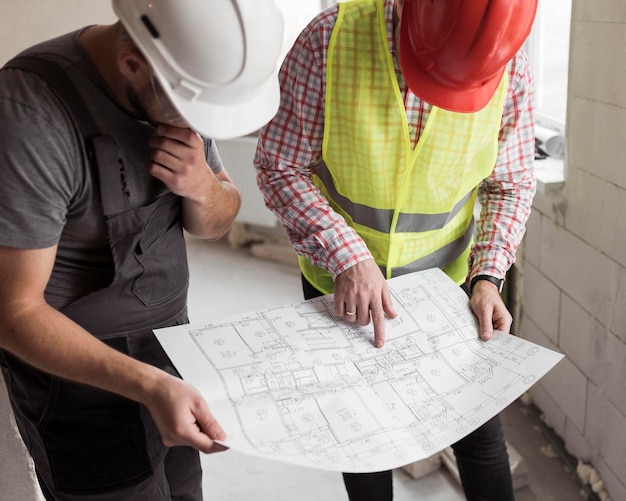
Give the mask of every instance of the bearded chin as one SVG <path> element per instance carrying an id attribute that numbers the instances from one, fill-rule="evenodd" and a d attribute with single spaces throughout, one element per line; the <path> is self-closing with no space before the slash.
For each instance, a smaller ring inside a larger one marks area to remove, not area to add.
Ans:
<path id="1" fill-rule="evenodd" d="M 138 93 L 129 85 L 126 90 L 126 96 L 128 100 L 133 107 L 137 116 L 141 120 L 151 123 L 156 123 L 151 118 L 144 104 L 140 98 Z"/>
<path id="2" fill-rule="evenodd" d="M 159 123 L 163 123 L 177 127 L 184 128 L 190 127 L 185 120 L 170 106 L 167 108 L 164 107 L 164 103 L 158 99 L 158 94 L 154 94 L 155 98 L 151 106 L 147 105 L 147 100 L 140 97 L 142 90 L 138 92 L 133 88 L 128 86 L 126 90 L 126 96 L 128 100 L 133 107 L 137 118 L 141 120 L 149 123 L 155 126 Z M 145 93 L 151 93 L 153 89 L 146 89 Z M 162 117 L 161 119 L 156 117 Z"/>

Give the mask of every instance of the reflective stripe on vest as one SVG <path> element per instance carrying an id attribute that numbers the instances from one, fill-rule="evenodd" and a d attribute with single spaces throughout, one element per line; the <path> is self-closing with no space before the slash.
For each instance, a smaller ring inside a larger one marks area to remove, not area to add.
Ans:
<path id="1" fill-rule="evenodd" d="M 477 113 L 456 113 L 433 107 L 416 146 L 412 145 L 403 97 L 398 84 L 393 59 L 389 49 L 384 0 L 356 0 L 339 4 L 339 13 L 330 41 L 327 58 L 324 140 L 322 146 L 323 162 L 316 170 L 312 180 L 336 211 L 358 232 L 387 278 L 407 272 L 435 266 L 442 268 L 458 283 L 464 282 L 467 272 L 467 256 L 474 231 L 473 214 L 477 185 L 492 172 L 497 158 L 498 137 L 508 78 L 507 71 L 496 93 L 488 105 Z M 307 280 L 324 293 L 333 292 L 332 280 L 324 270 L 300 258 L 301 269 Z"/>
<path id="2" fill-rule="evenodd" d="M 314 173 L 320 178 L 329 196 L 342 210 L 351 215 L 352 220 L 359 225 L 367 226 L 380 232 L 387 233 L 391 232 L 394 210 L 377 209 L 356 203 L 339 193 L 334 185 L 332 178 L 326 165 L 323 161 Z M 459 201 L 449 213 L 428 214 L 422 213 L 399 213 L 395 233 L 414 232 L 420 232 L 441 229 L 459 213 L 474 193 L 473 189 Z"/>

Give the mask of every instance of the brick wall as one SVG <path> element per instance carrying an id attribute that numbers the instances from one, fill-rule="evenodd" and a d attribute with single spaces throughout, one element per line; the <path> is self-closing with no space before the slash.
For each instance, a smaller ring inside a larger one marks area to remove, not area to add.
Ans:
<path id="1" fill-rule="evenodd" d="M 567 357 L 531 390 L 531 395 L 555 431 L 563 438 L 570 453 L 593 466 L 600 473 L 606 490 L 613 500 L 626 499 L 626 336 L 626 87 L 626 3 L 622 0 L 573 0 L 567 130 L 566 180 L 562 190 L 537 195 L 528 226 L 521 265 L 523 280 L 523 294 L 521 319 L 518 329 L 521 336 L 564 353 Z"/>

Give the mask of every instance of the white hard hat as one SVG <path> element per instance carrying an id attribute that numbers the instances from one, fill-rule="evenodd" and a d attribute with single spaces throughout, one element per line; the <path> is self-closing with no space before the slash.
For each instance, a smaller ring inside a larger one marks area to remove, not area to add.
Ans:
<path id="1" fill-rule="evenodd" d="M 280 95 L 277 73 L 278 57 L 283 37 L 283 18 L 273 0 L 112 0 L 113 9 L 137 46 L 150 64 L 168 98 L 190 127 L 205 136 L 217 139 L 227 139 L 248 134 L 260 128 L 273 117 L 278 108 Z"/>

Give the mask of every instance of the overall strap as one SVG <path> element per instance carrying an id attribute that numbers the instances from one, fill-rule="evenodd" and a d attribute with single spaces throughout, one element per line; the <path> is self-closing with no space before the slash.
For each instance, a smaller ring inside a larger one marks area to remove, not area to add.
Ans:
<path id="1" fill-rule="evenodd" d="M 34 73 L 44 80 L 55 93 L 75 122 L 82 137 L 89 161 L 94 168 L 95 179 L 99 185 L 104 214 L 108 216 L 122 212 L 130 208 L 130 203 L 120 186 L 120 169 L 117 146 L 109 135 L 103 135 L 100 129 L 76 88 L 73 82 L 59 65 L 50 60 L 32 56 L 18 56 L 6 63 L 2 69 L 18 69 Z"/>
<path id="2" fill-rule="evenodd" d="M 33 56 L 17 56 L 4 65 L 3 69 L 11 68 L 29 71 L 36 74 L 44 80 L 63 102 L 78 126 L 82 135 L 85 140 L 97 135 L 101 135 L 100 130 L 76 89 L 73 82 L 59 65 L 49 60 Z"/>

